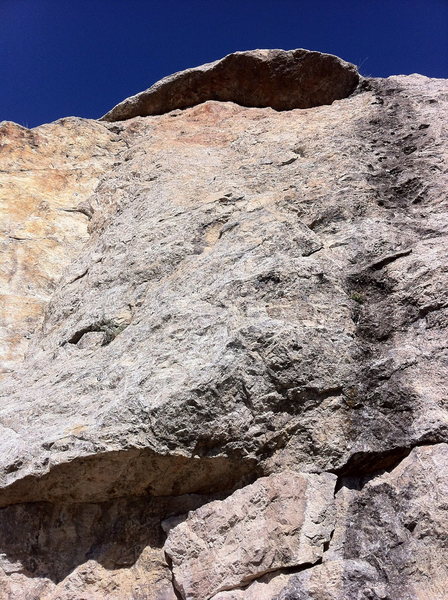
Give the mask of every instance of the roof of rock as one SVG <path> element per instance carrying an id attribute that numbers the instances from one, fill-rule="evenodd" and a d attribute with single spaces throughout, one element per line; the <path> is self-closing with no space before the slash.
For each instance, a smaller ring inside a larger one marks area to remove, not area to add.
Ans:
<path id="1" fill-rule="evenodd" d="M 101 118 L 106 121 L 118 121 L 140 116 L 158 115 L 177 109 L 183 109 L 199 104 L 208 100 L 229 101 L 248 107 L 271 107 L 277 111 L 331 104 L 335 100 L 349 96 L 357 86 L 359 79 L 359 74 L 355 66 L 333 55 L 302 49 L 289 50 L 271 49 L 258 50 L 231 53 L 219 60 L 179 72 L 164 78 L 146 90 L 122 101 Z"/>

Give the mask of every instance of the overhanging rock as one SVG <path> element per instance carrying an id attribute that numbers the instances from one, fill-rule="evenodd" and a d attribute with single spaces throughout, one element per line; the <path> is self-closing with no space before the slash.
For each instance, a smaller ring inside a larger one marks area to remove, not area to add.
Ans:
<path id="1" fill-rule="evenodd" d="M 355 89 L 359 81 L 359 75 L 355 66 L 333 55 L 301 49 L 289 50 L 264 50 L 264 49 L 233 53 L 219 60 L 179 72 L 164 78 L 146 90 L 121 102 L 101 118 L 106 121 L 120 121 L 139 116 L 159 115 L 177 109 L 185 109 L 209 100 L 230 101 L 246 107 L 270 107 L 279 111 L 328 105 L 334 101 L 349 96 Z"/>

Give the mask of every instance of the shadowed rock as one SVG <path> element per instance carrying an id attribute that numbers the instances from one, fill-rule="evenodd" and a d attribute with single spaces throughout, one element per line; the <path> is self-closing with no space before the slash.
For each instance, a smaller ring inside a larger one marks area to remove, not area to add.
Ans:
<path id="1" fill-rule="evenodd" d="M 158 115 L 177 109 L 184 109 L 210 100 L 229 101 L 248 107 L 271 107 L 278 111 L 312 107 L 331 104 L 335 100 L 347 97 L 353 92 L 359 81 L 359 75 L 355 66 L 332 55 L 300 49 L 286 51 L 277 50 L 257 50 L 233 53 L 220 60 L 180 72 L 164 78 L 145 91 L 124 100 L 103 116 L 101 120 L 112 121 L 126 120 L 138 116 Z"/>
<path id="2" fill-rule="evenodd" d="M 81 598 L 88 600 L 147 600 L 177 600 L 171 582 L 171 573 L 165 559 L 162 547 L 164 538 L 160 525 L 160 519 L 173 513 L 196 508 L 213 497 L 190 495 L 185 496 L 158 498 L 129 498 L 103 503 L 52 503 L 48 502 L 14 505 L 0 511 L 0 527 L 2 534 L 0 545 L 0 600 L 77 600 Z"/>
<path id="3" fill-rule="evenodd" d="M 0 491 L 0 507 L 21 502 L 57 501 L 80 502 L 97 502 L 129 496 L 162 496 L 196 492 L 200 493 L 204 492 L 231 489 L 239 483 L 253 478 L 250 473 L 251 465 L 249 461 L 232 461 L 223 457 L 189 458 L 182 456 L 161 456 L 147 449 L 132 448 L 124 451 L 100 453 L 76 458 L 63 464 L 53 465 L 45 474 L 24 476 Z"/>

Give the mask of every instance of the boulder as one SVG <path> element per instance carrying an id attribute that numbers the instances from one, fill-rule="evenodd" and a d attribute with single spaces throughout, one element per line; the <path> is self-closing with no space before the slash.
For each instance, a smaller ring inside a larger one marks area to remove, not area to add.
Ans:
<path id="1" fill-rule="evenodd" d="M 271 107 L 278 111 L 319 106 L 349 96 L 355 89 L 359 81 L 359 75 L 355 66 L 333 55 L 301 49 L 289 50 L 258 50 L 233 53 L 219 60 L 176 73 L 161 80 L 148 89 L 121 102 L 101 118 L 107 121 L 120 121 L 138 116 L 158 115 L 178 109 L 184 109 L 210 100 L 232 102 L 248 107 Z"/>
<path id="2" fill-rule="evenodd" d="M 8 355 L 0 392 L 0 576 L 6 599 L 127 598 L 166 600 L 179 593 L 172 585 L 172 571 L 185 596 L 248 599 L 276 597 L 343 600 L 439 598 L 446 577 L 440 562 L 445 528 L 443 463 L 448 435 L 446 402 L 448 297 L 446 186 L 448 82 L 416 75 L 364 80 L 354 93 L 310 107 L 276 111 L 272 101 L 263 107 L 216 99 L 150 116 L 123 114 L 118 122 L 69 119 L 31 130 L 6 123 L 0 155 L 4 169 L 6 252 L 2 253 L 2 287 L 9 308 L 15 295 L 27 300 L 0 314 Z M 260 89 L 270 89 L 269 64 L 296 65 L 315 60 L 314 53 L 263 53 L 223 60 L 223 65 L 253 60 L 264 65 L 255 75 Z M 165 551 L 161 521 L 172 523 Z M 27 301 L 37 309 L 25 312 Z"/>

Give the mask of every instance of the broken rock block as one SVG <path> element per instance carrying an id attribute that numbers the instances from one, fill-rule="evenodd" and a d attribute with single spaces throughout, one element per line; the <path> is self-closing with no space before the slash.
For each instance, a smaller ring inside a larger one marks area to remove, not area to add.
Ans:
<path id="1" fill-rule="evenodd" d="M 322 557 L 325 543 L 329 541 L 333 526 L 333 498 L 336 476 L 328 473 L 320 474 L 300 474 L 287 471 L 258 479 L 255 483 L 238 490 L 225 500 L 212 502 L 190 513 L 184 521 L 178 524 L 168 520 L 164 524 L 169 533 L 164 549 L 172 561 L 175 586 L 185 600 L 205 600 L 222 591 L 247 585 L 253 580 L 267 573 L 283 568 L 316 563 Z"/>

